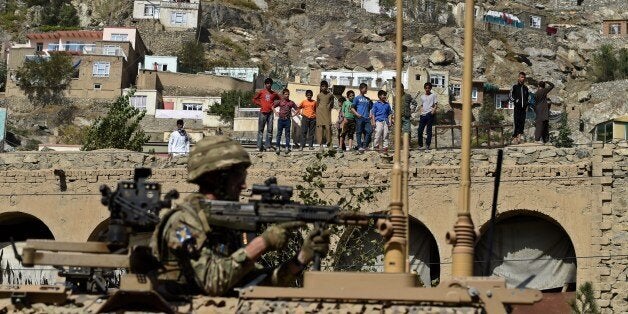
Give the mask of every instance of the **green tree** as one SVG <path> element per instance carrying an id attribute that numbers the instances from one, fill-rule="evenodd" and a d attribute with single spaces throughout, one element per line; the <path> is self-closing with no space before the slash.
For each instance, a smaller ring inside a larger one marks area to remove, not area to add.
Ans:
<path id="1" fill-rule="evenodd" d="M 591 282 L 586 282 L 581 285 L 576 293 L 575 297 L 569 304 L 572 310 L 572 313 L 579 314 L 599 314 L 600 312 L 598 308 L 594 294 L 593 289 Z"/>
<path id="2" fill-rule="evenodd" d="M 554 146 L 559 147 L 572 147 L 574 143 L 573 139 L 571 137 L 572 132 L 568 124 L 568 121 L 566 108 L 564 108 L 564 111 L 561 116 L 560 120 L 559 133 L 557 137 L 552 140 Z"/>
<path id="3" fill-rule="evenodd" d="M 80 21 L 79 20 L 78 13 L 74 6 L 70 4 L 64 4 L 59 8 L 58 15 L 58 25 L 68 27 L 78 26 Z"/>
<path id="4" fill-rule="evenodd" d="M 234 113 L 236 106 L 244 107 L 253 107 L 252 102 L 252 98 L 255 96 L 253 91 L 232 90 L 230 91 L 226 91 L 221 94 L 221 103 L 212 105 L 210 109 L 210 113 L 216 115 L 220 116 L 220 119 L 225 122 L 232 122 L 234 118 Z"/>
<path id="5" fill-rule="evenodd" d="M 613 46 L 609 44 L 601 45 L 599 52 L 593 56 L 593 68 L 592 68 L 595 79 L 598 82 L 603 82 L 615 80 L 615 73 L 618 67 L 618 60 L 616 59 L 615 52 Z"/>
<path id="6" fill-rule="evenodd" d="M 149 136 L 144 133 L 140 126 L 140 122 L 145 115 L 145 111 L 137 109 L 131 106 L 129 100 L 129 95 L 119 97 L 109 105 L 109 109 L 107 115 L 103 118 L 97 119 L 89 128 L 82 143 L 82 150 L 87 151 L 99 149 L 111 148 L 126 149 L 136 151 L 141 151 L 143 145 L 149 140 Z"/>
<path id="7" fill-rule="evenodd" d="M 205 62 L 206 62 L 204 46 L 200 43 L 195 41 L 188 41 L 182 44 L 181 49 L 178 54 L 178 58 L 180 66 L 179 68 L 181 72 L 188 73 L 197 73 L 205 70 Z"/>
<path id="8" fill-rule="evenodd" d="M 619 50 L 617 58 L 618 65 L 616 75 L 616 79 L 624 79 L 628 78 L 628 50 L 627 48 L 623 48 Z"/>
<path id="9" fill-rule="evenodd" d="M 65 90 L 69 87 L 74 70 L 70 56 L 62 53 L 53 53 L 49 58 L 38 55 L 34 58 L 25 60 L 24 64 L 17 70 L 16 74 L 18 86 L 34 104 L 44 106 L 48 104 L 60 103 L 63 99 Z"/>
<path id="10" fill-rule="evenodd" d="M 482 105 L 479 112 L 478 120 L 481 125 L 500 125 L 504 119 L 503 115 L 497 111 L 494 105 L 489 97 L 485 97 Z"/>
<path id="11" fill-rule="evenodd" d="M 312 205 L 338 205 L 342 210 L 358 212 L 365 206 L 373 202 L 384 190 L 384 186 L 370 187 L 351 187 L 345 188 L 339 181 L 329 188 L 323 179 L 327 170 L 328 158 L 333 158 L 336 153 L 335 149 L 316 154 L 316 160 L 307 166 L 301 177 L 303 184 L 296 185 L 295 190 L 302 203 Z M 343 234 L 343 238 L 350 238 L 352 241 L 340 241 L 348 246 L 339 245 L 331 249 L 327 258 L 328 264 L 336 270 L 352 270 L 359 271 L 374 265 L 378 255 L 383 254 L 383 241 L 380 236 L 372 239 L 373 224 L 365 228 L 355 227 L 330 226 L 333 235 Z M 300 235 L 294 235 L 289 238 L 288 244 L 285 250 L 265 254 L 262 261 L 265 265 L 275 265 L 290 258 L 296 254 L 300 248 L 302 240 Z M 350 265 L 341 265 L 337 262 L 344 256 L 352 256 Z M 300 231 L 302 235 L 306 235 L 310 230 L 306 228 Z M 329 198 L 333 193 L 339 201 L 333 201 Z"/>

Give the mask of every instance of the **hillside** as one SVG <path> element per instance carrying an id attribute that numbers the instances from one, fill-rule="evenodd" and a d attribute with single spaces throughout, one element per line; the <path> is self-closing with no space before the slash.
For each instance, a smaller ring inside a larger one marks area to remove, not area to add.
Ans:
<path id="1" fill-rule="evenodd" d="M 321 0 L 316 2 L 296 0 L 273 1 L 219 0 L 202 2 L 201 29 L 198 37 L 206 49 L 207 66 L 259 66 L 263 74 L 270 74 L 283 80 L 291 80 L 297 75 L 307 80 L 311 69 L 343 69 L 377 71 L 394 68 L 394 19 L 384 14 L 370 14 L 359 7 L 359 1 L 341 0 Z M 547 21 L 557 27 L 558 34 L 551 36 L 542 31 L 518 30 L 511 27 L 489 28 L 479 19 L 476 23 L 474 66 L 475 76 L 500 87 L 507 87 L 513 83 L 519 71 L 527 72 L 532 82 L 540 80 L 552 80 L 558 88 L 551 95 L 555 103 L 568 105 L 571 109 L 570 116 L 574 130 L 581 117 L 586 125 L 584 134 L 577 134 L 577 139 L 583 141 L 587 138 L 586 132 L 601 119 L 596 105 L 603 103 L 612 108 L 603 112 L 628 112 L 625 102 L 610 101 L 609 98 L 626 99 L 628 87 L 626 80 L 608 84 L 595 85 L 591 72 L 591 60 L 602 44 L 610 44 L 618 48 L 628 48 L 628 38 L 611 39 L 601 36 L 601 21 L 610 18 L 628 18 L 628 2 L 607 0 L 597 1 L 583 1 L 581 6 L 556 6 L 557 0 L 532 1 L 528 0 L 502 1 L 490 0 L 477 5 L 479 11 L 530 12 L 544 16 Z M 404 62 L 406 66 L 449 70 L 452 76 L 461 76 L 463 35 L 460 1 L 430 0 L 404 0 L 409 5 L 405 12 Z M 96 28 L 105 25 L 137 26 L 146 32 L 141 35 L 154 54 L 176 54 L 185 36 L 167 35 L 156 24 L 131 21 L 132 1 L 120 0 L 72 0 L 71 5 L 76 9 L 81 27 Z M 0 1 L 0 9 L 9 5 L 24 17 L 16 20 L 12 28 L 0 30 L 0 37 L 3 41 L 24 39 L 24 34 L 37 28 L 47 5 L 24 6 L 30 1 Z M 585 93 L 594 90 L 597 95 L 605 95 L 605 99 L 586 97 Z M 613 86 L 608 92 L 596 90 Z"/>

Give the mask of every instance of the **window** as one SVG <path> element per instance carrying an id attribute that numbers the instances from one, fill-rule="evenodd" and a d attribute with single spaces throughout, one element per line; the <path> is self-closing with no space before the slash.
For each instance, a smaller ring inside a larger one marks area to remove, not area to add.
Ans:
<path id="1" fill-rule="evenodd" d="M 194 103 L 183 103 L 183 110 L 201 111 L 203 110 L 203 106 L 202 104 Z"/>
<path id="2" fill-rule="evenodd" d="M 472 90 L 471 96 L 472 100 L 477 100 L 478 98 L 478 91 L 477 87 L 473 87 Z"/>
<path id="3" fill-rule="evenodd" d="M 437 74 L 435 75 L 431 75 L 430 77 L 430 81 L 433 86 L 434 87 L 438 87 L 442 88 L 445 87 L 446 83 L 445 81 L 445 77 L 446 76 Z"/>
<path id="4" fill-rule="evenodd" d="M 119 47 L 114 45 L 107 45 L 103 46 L 103 54 L 106 55 L 114 56 L 118 54 Z"/>
<path id="5" fill-rule="evenodd" d="M 611 121 L 597 125 L 595 130 L 596 136 L 596 141 L 610 142 L 613 138 L 613 123 L 614 122 Z"/>
<path id="6" fill-rule="evenodd" d="M 128 34 L 114 33 L 112 33 L 111 36 L 111 41 L 128 41 Z"/>
<path id="7" fill-rule="evenodd" d="M 167 64 L 161 64 L 161 71 L 167 71 Z"/>
<path id="8" fill-rule="evenodd" d="M 495 97 L 495 103 L 496 109 L 513 109 L 509 102 L 509 95 L 507 94 L 496 94 Z"/>
<path id="9" fill-rule="evenodd" d="M 415 76 L 415 80 L 419 81 L 420 79 L 421 81 L 421 75 L 420 74 L 416 74 Z"/>
<path id="10" fill-rule="evenodd" d="M 186 23 L 186 16 L 185 12 L 172 12 L 171 15 L 171 23 L 177 25 L 182 25 Z"/>
<path id="11" fill-rule="evenodd" d="M 94 62 L 93 67 L 93 76 L 96 77 L 109 77 L 110 71 L 110 62 L 105 62 L 99 61 L 101 62 Z"/>
<path id="12" fill-rule="evenodd" d="M 154 15 L 155 11 L 155 6 L 153 5 L 145 5 L 144 8 L 144 16 L 147 16 L 152 17 Z"/>
<path id="13" fill-rule="evenodd" d="M 144 96 L 139 95 L 135 96 L 132 96 L 130 99 L 130 103 L 134 108 L 142 110 L 146 110 L 147 98 L 147 96 Z"/>
<path id="14" fill-rule="evenodd" d="M 92 86 L 95 88 L 93 89 L 97 91 L 101 90 L 101 85 L 100 83 L 96 83 Z"/>
<path id="15" fill-rule="evenodd" d="M 68 41 L 65 45 L 65 50 L 68 51 L 76 51 L 74 52 L 82 51 L 84 45 L 82 42 L 78 42 Z"/>
<path id="16" fill-rule="evenodd" d="M 531 16 L 530 19 L 530 26 L 531 28 L 535 28 L 540 29 L 541 27 L 541 17 L 537 16 Z"/>
<path id="17" fill-rule="evenodd" d="M 36 43 L 36 51 L 39 52 L 43 51 L 44 44 L 42 43 Z"/>
<path id="18" fill-rule="evenodd" d="M 456 98 L 459 98 L 461 95 L 461 85 L 459 84 L 452 84 L 451 87 L 451 95 Z"/>
<path id="19" fill-rule="evenodd" d="M 621 34 L 621 28 L 619 23 L 614 23 L 609 25 L 609 34 L 612 35 L 617 35 Z"/>
<path id="20" fill-rule="evenodd" d="M 48 51 L 58 51 L 59 49 L 59 44 L 49 43 L 48 46 Z"/>

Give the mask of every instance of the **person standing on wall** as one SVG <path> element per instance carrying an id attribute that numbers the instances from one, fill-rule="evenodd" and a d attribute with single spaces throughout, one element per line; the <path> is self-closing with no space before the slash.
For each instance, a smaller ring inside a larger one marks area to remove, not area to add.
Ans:
<path id="1" fill-rule="evenodd" d="M 535 94 L 536 103 L 534 108 L 536 116 L 535 123 L 535 141 L 540 142 L 544 144 L 549 141 L 549 122 L 550 104 L 547 95 L 555 86 L 554 84 L 548 81 L 541 81 L 537 90 Z"/>
<path id="2" fill-rule="evenodd" d="M 522 136 L 524 132 L 524 128 L 525 124 L 526 114 L 528 107 L 529 90 L 525 83 L 526 77 L 526 73 L 520 71 L 518 78 L 518 82 L 512 88 L 509 95 L 509 101 L 511 105 L 514 109 L 514 130 L 512 138 L 512 144 L 518 144 L 523 141 Z"/>
<path id="3" fill-rule="evenodd" d="M 331 112 L 334 105 L 334 96 L 329 90 L 329 86 L 327 81 L 322 81 L 320 85 L 320 92 L 317 96 L 316 103 L 317 103 L 316 112 L 316 135 L 320 150 L 323 149 L 323 144 L 328 148 L 332 148 L 332 129 Z"/>
<path id="4" fill-rule="evenodd" d="M 260 152 L 272 148 L 271 144 L 273 131 L 273 119 L 274 121 L 273 106 L 274 102 L 281 100 L 281 97 L 275 92 L 272 89 L 273 80 L 271 78 L 267 78 L 264 82 L 265 88 L 256 94 L 253 99 L 253 103 L 260 107 L 260 110 L 258 120 L 258 124 L 257 147 Z M 262 141 L 265 127 L 267 131 L 264 145 Z"/>
<path id="5" fill-rule="evenodd" d="M 189 136 L 184 128 L 184 120 L 180 119 L 176 121 L 177 129 L 170 134 L 168 145 L 168 152 L 171 157 L 175 156 L 188 155 L 190 148 L 190 140 Z"/>
<path id="6" fill-rule="evenodd" d="M 418 140 L 419 150 L 423 150 L 423 133 L 426 128 L 426 149 L 429 150 L 430 149 L 432 133 L 432 127 L 434 120 L 437 105 L 437 96 L 431 92 L 432 90 L 432 84 L 428 82 L 424 84 L 425 95 L 421 95 L 421 100 L 422 104 L 419 124 L 418 131 Z"/>
<path id="7" fill-rule="evenodd" d="M 370 118 L 370 114 L 372 107 L 372 100 L 366 96 L 368 89 L 368 85 L 362 82 L 359 86 L 360 95 L 356 96 L 353 100 L 353 106 L 356 119 L 356 133 L 357 145 L 356 149 L 361 153 L 364 152 L 370 143 L 371 139 L 372 129 Z"/>

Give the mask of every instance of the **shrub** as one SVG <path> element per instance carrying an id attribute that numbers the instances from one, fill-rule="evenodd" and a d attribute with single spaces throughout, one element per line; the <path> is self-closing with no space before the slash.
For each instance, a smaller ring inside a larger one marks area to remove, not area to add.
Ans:
<path id="1" fill-rule="evenodd" d="M 146 112 L 135 108 L 130 105 L 129 100 L 130 95 L 119 97 L 109 105 L 109 111 L 105 117 L 97 119 L 89 128 L 82 143 L 83 145 L 81 149 L 86 151 L 109 148 L 127 149 L 135 151 L 142 151 L 142 146 L 150 139 L 140 127 L 140 123 Z"/>
<path id="2" fill-rule="evenodd" d="M 52 53 L 48 59 L 38 55 L 32 59 L 27 59 L 21 67 L 16 71 L 17 83 L 18 87 L 22 90 L 33 104 L 44 106 L 48 104 L 60 103 L 64 97 L 64 91 L 69 87 L 74 70 L 70 56 L 62 53 Z"/>
<path id="3" fill-rule="evenodd" d="M 603 82 L 623 79 L 628 77 L 628 49 L 623 48 L 616 51 L 611 44 L 601 45 L 599 52 L 593 56 L 592 71 L 596 82 Z"/>

